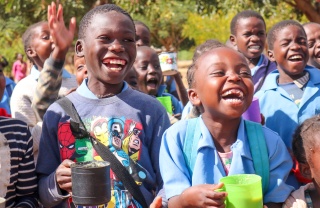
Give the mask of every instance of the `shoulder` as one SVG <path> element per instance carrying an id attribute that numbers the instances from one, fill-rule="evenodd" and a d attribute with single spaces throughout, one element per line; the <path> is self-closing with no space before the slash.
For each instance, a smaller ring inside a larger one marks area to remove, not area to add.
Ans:
<path id="1" fill-rule="evenodd" d="M 24 122 L 20 120 L 12 118 L 4 117 L 0 116 L 0 132 L 8 137 L 7 139 L 10 139 L 10 135 L 16 135 L 23 136 L 30 135 L 29 129 L 27 124 Z M 21 138 L 20 136 L 19 138 Z M 27 139 L 29 139 L 28 137 Z"/>

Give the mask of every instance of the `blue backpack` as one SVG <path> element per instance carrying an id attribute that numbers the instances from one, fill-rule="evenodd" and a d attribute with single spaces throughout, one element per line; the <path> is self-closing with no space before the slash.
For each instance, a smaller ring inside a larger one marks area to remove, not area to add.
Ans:
<path id="1" fill-rule="evenodd" d="M 250 148 L 251 153 L 253 160 L 254 168 L 257 175 L 261 176 L 262 180 L 262 187 L 265 194 L 268 189 L 269 181 L 269 161 L 267 147 L 262 128 L 261 124 L 250 121 L 244 120 Z M 191 176 L 193 175 L 193 170 L 195 162 L 197 155 L 197 149 L 199 140 L 201 136 L 199 118 L 195 118 L 191 119 L 188 119 L 187 131 L 183 148 L 184 157 L 187 164 L 188 169 Z"/>

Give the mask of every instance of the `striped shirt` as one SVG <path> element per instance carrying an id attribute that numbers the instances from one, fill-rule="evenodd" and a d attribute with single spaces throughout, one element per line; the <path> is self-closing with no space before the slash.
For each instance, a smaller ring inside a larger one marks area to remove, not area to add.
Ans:
<path id="1" fill-rule="evenodd" d="M 6 141 L 2 147 L 0 144 L 0 149 L 4 149 L 6 145 L 9 145 L 10 153 L 10 182 L 5 182 L 7 186 L 7 192 L 4 198 L 6 199 L 6 207 L 25 207 L 27 208 L 38 207 L 37 194 L 37 180 L 33 156 L 33 141 L 31 135 L 27 126 L 24 122 L 14 119 L 4 117 L 0 117 L 0 134 Z M 0 175 L 4 174 L 4 168 L 0 166 L 1 173 Z M 0 158 L 0 162 L 4 158 L 3 154 Z"/>

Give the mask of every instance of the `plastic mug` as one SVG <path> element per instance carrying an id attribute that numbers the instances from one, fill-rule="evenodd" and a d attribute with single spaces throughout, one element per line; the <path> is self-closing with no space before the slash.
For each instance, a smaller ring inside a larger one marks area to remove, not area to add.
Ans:
<path id="1" fill-rule="evenodd" d="M 244 112 L 242 116 L 244 118 L 242 119 L 248 120 L 259 123 L 261 123 L 261 116 L 260 112 L 259 99 L 257 97 L 253 97 L 252 103 L 251 104 L 247 110 L 247 111 Z"/>
<path id="2" fill-rule="evenodd" d="M 162 52 L 161 54 L 160 52 L 159 59 L 161 68 L 163 76 L 170 76 L 175 74 L 178 73 L 177 68 L 178 70 L 177 63 L 177 53 L 173 52 Z"/>
<path id="3" fill-rule="evenodd" d="M 239 174 L 237 175 L 232 175 L 221 178 L 220 182 L 224 183 L 223 187 L 216 191 L 224 191 L 228 193 L 225 203 L 226 203 L 226 208 L 263 208 L 263 196 L 261 178 L 260 176 L 253 174 Z"/>
<path id="4" fill-rule="evenodd" d="M 172 111 L 172 104 L 171 97 L 169 96 L 164 96 L 160 97 L 157 97 L 157 99 L 165 108 L 167 112 L 168 112 L 171 116 L 173 112 Z"/>

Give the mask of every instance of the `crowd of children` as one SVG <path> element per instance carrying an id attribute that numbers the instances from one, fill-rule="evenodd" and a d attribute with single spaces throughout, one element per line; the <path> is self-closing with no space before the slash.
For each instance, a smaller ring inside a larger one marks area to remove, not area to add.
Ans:
<path id="1" fill-rule="evenodd" d="M 63 7 L 52 2 L 48 7 L 48 20 L 30 25 L 22 37 L 25 53 L 32 64 L 30 75 L 23 78 L 26 67 L 20 53 L 14 66 L 16 85 L 13 92 L 5 78 L 0 63 L 0 98 L 7 98 L 1 102 L 1 108 L 5 109 L 0 118 L 0 197 L 6 198 L 5 207 L 76 207 L 72 200 L 71 164 L 102 159 L 96 144 L 101 144 L 124 168 L 133 184 L 124 179 L 119 170 L 111 169 L 110 174 L 112 194 L 110 203 L 91 206 L 96 207 L 121 208 L 125 201 L 116 192 L 132 190 L 128 186 L 137 188 L 125 202 L 129 208 L 194 207 L 224 207 L 228 192 L 220 191 L 224 184 L 219 182 L 222 177 L 237 174 L 253 174 L 262 175 L 263 205 L 269 208 L 285 207 L 290 208 L 320 207 L 320 167 L 317 162 L 320 157 L 320 116 L 320 24 L 311 22 L 303 25 L 293 20 L 285 20 L 275 24 L 267 33 L 265 20 L 258 12 L 247 10 L 238 13 L 231 21 L 228 46 L 216 40 L 208 40 L 197 47 L 187 73 L 188 90 L 183 86 L 179 72 L 168 80 L 174 80 L 176 94 L 170 94 L 165 84 L 158 55 L 151 45 L 151 31 L 142 21 L 134 21 L 126 11 L 113 4 L 105 4 L 91 9 L 80 21 L 74 56 L 75 75 L 69 73 L 63 68 L 67 52 L 73 41 L 76 28 L 76 20 L 72 18 L 67 29 L 63 17 Z M 263 120 L 261 124 L 244 120 L 241 115 L 251 106 L 253 97 L 258 97 Z M 268 170 L 266 174 L 258 170 L 256 154 L 252 147 L 252 139 L 258 139 L 265 145 L 263 165 Z M 157 99 L 169 96 L 172 109 L 166 109 Z M 79 118 L 80 122 L 65 107 L 68 103 Z M 253 132 L 260 137 L 252 138 Z M 266 42 L 269 48 L 265 52 Z"/>

